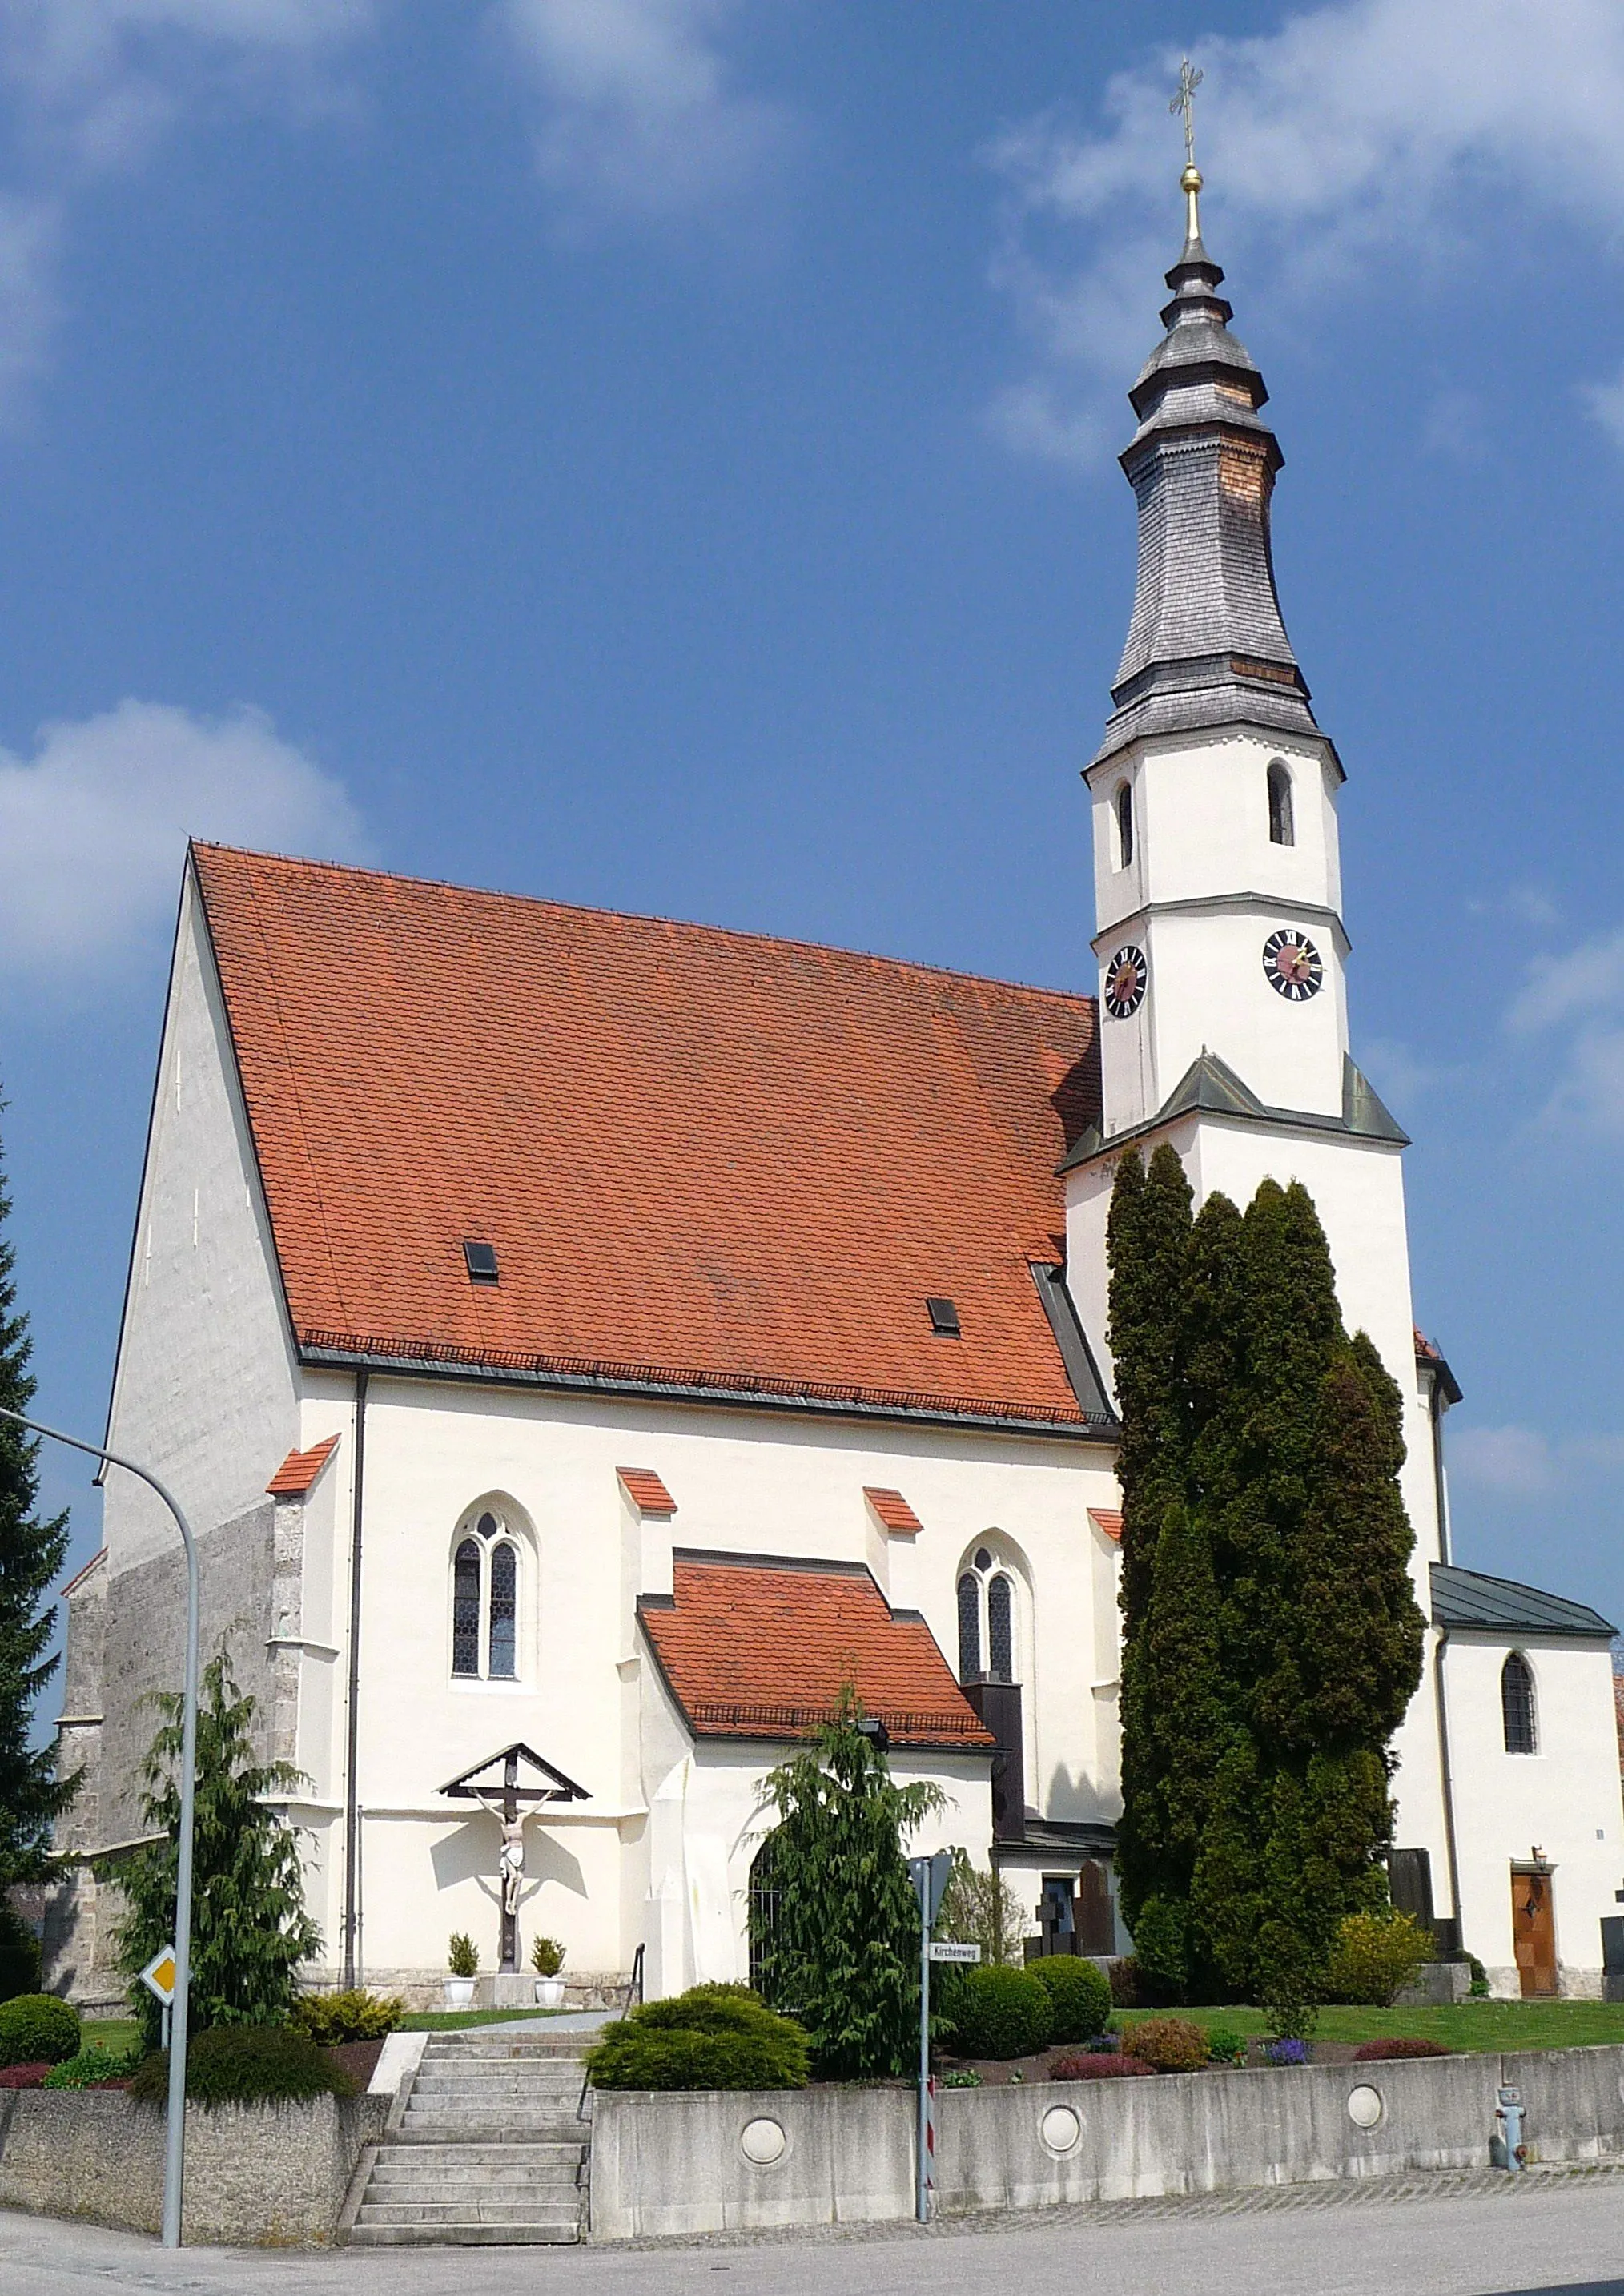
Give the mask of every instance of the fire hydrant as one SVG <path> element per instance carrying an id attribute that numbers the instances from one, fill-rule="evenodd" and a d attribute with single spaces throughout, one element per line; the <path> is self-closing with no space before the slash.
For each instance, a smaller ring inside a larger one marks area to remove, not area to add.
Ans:
<path id="1" fill-rule="evenodd" d="M 1510 2173 L 1520 2173 L 1525 2167 L 1528 2148 L 1523 2141 L 1524 2108 L 1519 2089 L 1509 2085 L 1499 2087 L 1496 2113 L 1496 2131 L 1491 2145 L 1491 2164 L 1506 2169 Z"/>

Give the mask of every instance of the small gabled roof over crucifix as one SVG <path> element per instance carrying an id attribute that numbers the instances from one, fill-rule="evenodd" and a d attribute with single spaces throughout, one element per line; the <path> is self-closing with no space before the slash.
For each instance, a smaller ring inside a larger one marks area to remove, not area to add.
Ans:
<path id="1" fill-rule="evenodd" d="M 454 1798 L 491 1800 L 511 1794 L 519 1800 L 544 1801 L 575 1801 L 591 1798 L 586 1791 L 520 1741 L 465 1770 L 439 1790 L 441 1794 Z"/>

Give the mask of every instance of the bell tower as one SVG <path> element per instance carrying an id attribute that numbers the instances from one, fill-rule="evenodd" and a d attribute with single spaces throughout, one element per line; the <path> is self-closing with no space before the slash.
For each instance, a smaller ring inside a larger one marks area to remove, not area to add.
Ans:
<path id="1" fill-rule="evenodd" d="M 1105 1138 L 1154 1119 L 1202 1054 L 1216 1055 L 1263 1105 L 1333 1118 L 1343 1113 L 1348 1041 L 1336 806 L 1342 772 L 1333 744 L 1319 729 L 1281 616 L 1272 566 L 1269 506 L 1282 451 L 1260 412 L 1268 396 L 1257 365 L 1228 329 L 1233 312 L 1202 241 L 1186 87 L 1185 245 L 1167 279 L 1164 332 L 1129 393 L 1138 426 L 1120 459 L 1139 509 L 1137 575 L 1130 626 L 1112 689 L 1113 713 L 1087 775 L 1092 796 Z"/>

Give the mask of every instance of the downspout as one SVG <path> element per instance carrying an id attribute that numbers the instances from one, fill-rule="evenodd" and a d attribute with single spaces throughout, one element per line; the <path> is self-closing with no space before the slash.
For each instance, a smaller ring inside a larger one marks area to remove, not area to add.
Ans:
<path id="1" fill-rule="evenodd" d="M 1442 1425 L 1445 1406 L 1441 1392 L 1441 1382 L 1435 1373 L 1430 1381 L 1429 1408 L 1431 1433 L 1438 1539 L 1440 1562 L 1446 1565 L 1451 1564 L 1449 1513 L 1447 1479 L 1442 1450 Z"/>
<path id="2" fill-rule="evenodd" d="M 1448 1628 L 1439 1626 L 1434 1654 L 1435 1687 L 1447 1856 L 1457 1950 L 1464 1950 L 1464 1913 L 1461 1900 L 1446 1694 L 1445 1656 L 1448 1640 Z"/>
<path id="3" fill-rule="evenodd" d="M 358 1714 L 365 1420 L 369 1373 L 362 1367 L 356 1374 L 352 1486 L 352 1522 L 348 1652 L 347 1740 L 345 1768 L 345 1892 L 343 1924 L 343 1987 L 351 1990 L 357 1983 L 357 1950 L 360 1917 L 359 1816 L 357 1778 Z"/>

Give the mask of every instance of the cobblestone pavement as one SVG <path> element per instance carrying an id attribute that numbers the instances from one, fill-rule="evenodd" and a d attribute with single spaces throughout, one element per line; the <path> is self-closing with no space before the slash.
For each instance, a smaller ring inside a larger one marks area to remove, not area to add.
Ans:
<path id="1" fill-rule="evenodd" d="M 282 2252 L 195 2249 L 166 2255 L 151 2240 L 0 2211 L 0 2296 L 92 2296 L 94 2291 L 199 2292 L 199 2296 L 939 2296 L 949 2275 L 972 2274 L 999 2292 L 1018 2286 L 1024 2296 L 1073 2296 L 1093 2283 L 1123 2296 L 1624 2296 L 1624 2167 L 1532 2172 L 1521 2179 L 1486 2173 L 1427 2175 L 947 2219 L 926 2227 L 893 2224 L 554 2250 Z"/>

